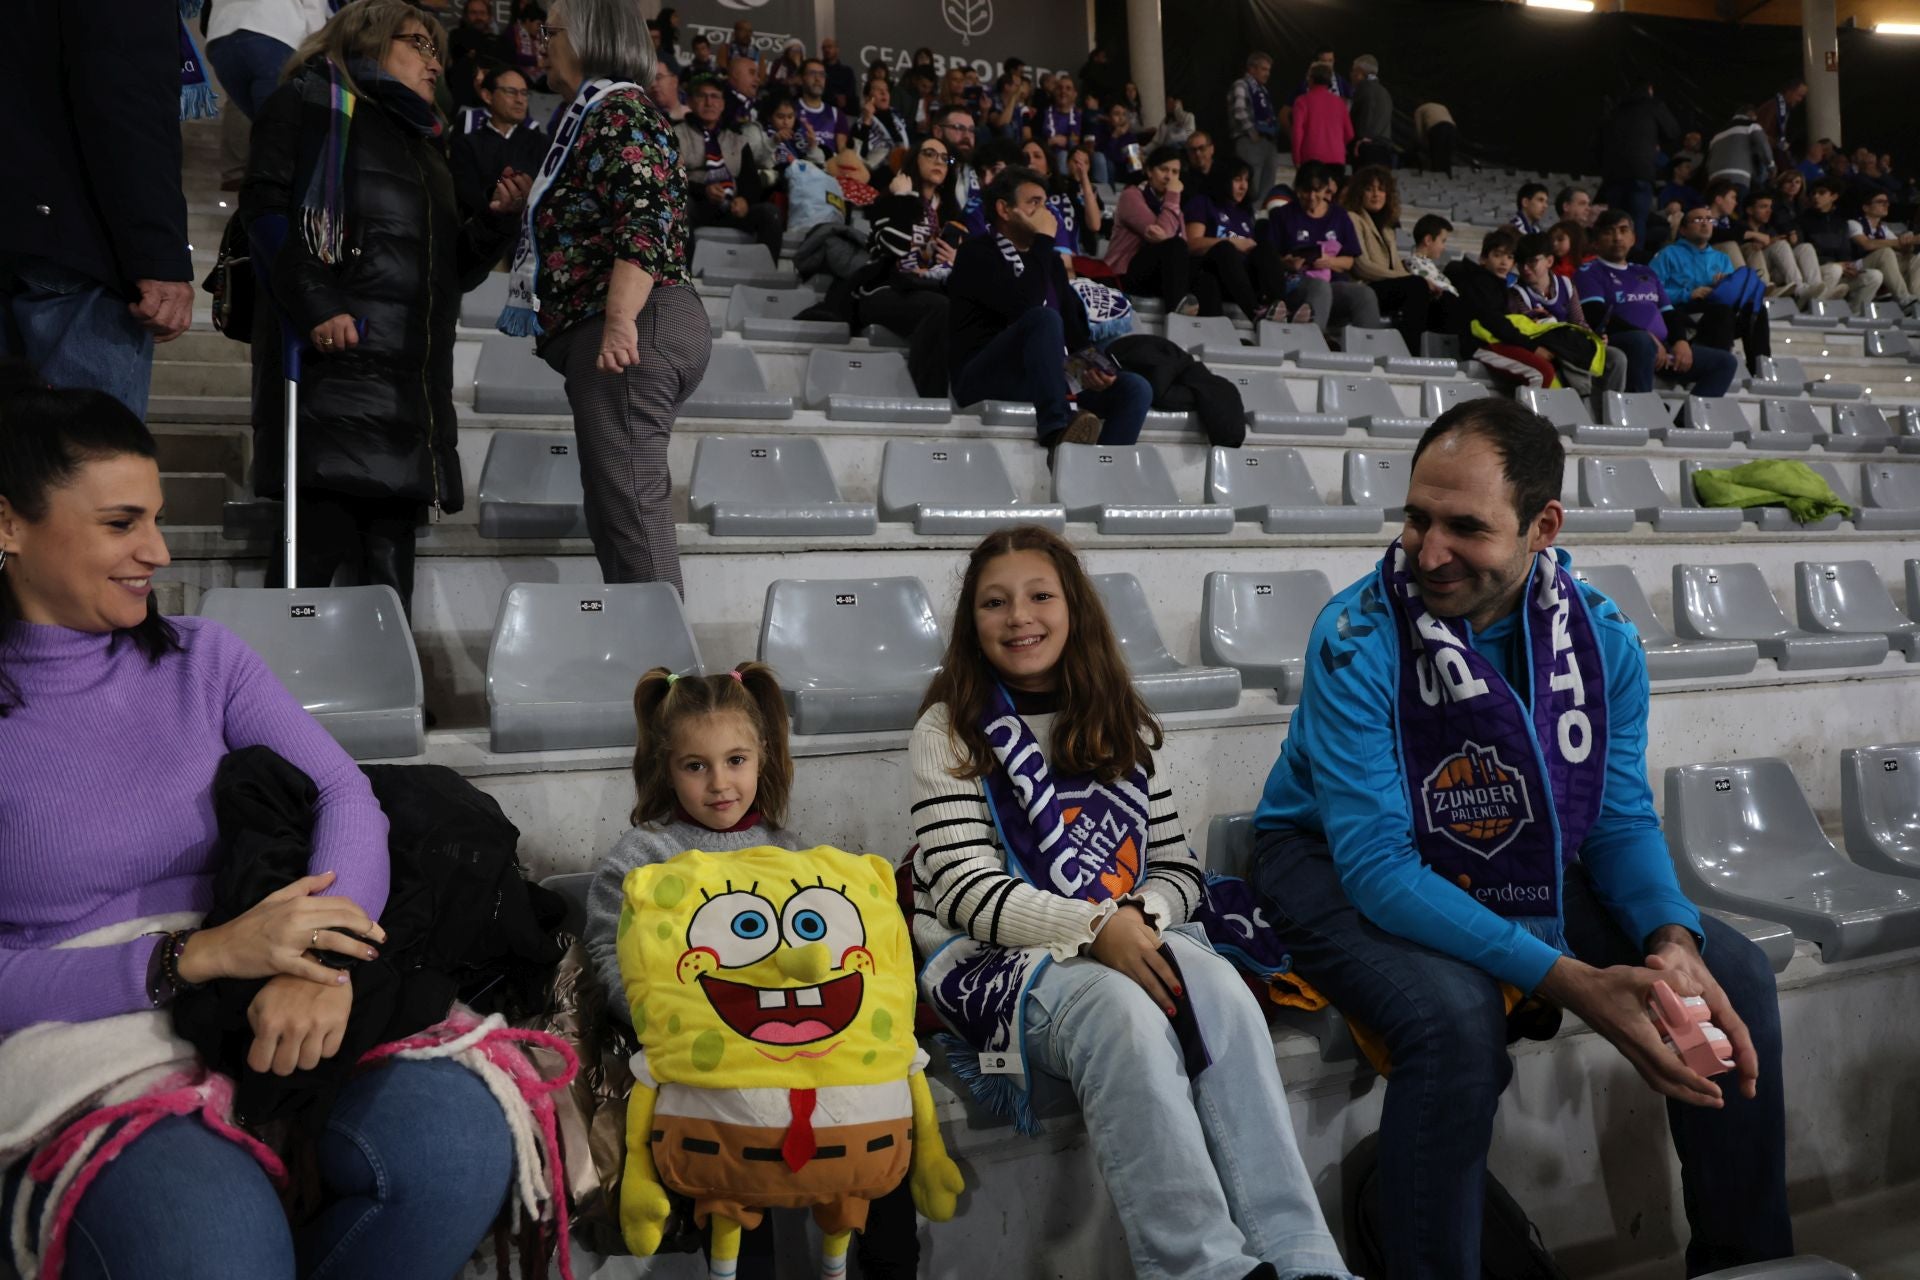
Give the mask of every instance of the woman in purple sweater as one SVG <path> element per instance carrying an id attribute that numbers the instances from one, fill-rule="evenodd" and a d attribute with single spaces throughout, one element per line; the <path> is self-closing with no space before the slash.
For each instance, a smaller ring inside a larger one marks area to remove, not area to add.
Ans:
<path id="1" fill-rule="evenodd" d="M 97 392 L 26 389 L 0 400 L 0 816 L 0 1050 L 88 1030 L 109 1044 L 114 1019 L 162 1008 L 183 989 L 218 978 L 269 978 L 252 1004 L 250 1069 L 286 1075 L 333 1055 L 354 998 L 345 974 L 315 962 L 317 950 L 369 957 L 385 938 L 376 920 L 388 894 L 387 824 L 362 773 L 242 641 L 210 621 L 160 616 L 150 581 L 170 560 L 158 523 L 162 494 L 152 435 L 126 408 Z M 484 1235 L 507 1193 L 514 1153 L 504 1116 L 477 1075 L 448 1060 L 394 1062 L 354 1077 L 335 1100 L 314 1149 L 327 1204 L 296 1231 L 256 1157 L 191 1114 L 161 1119 L 105 1164 L 74 1207 L 66 1234 L 66 1277 L 411 1277 L 453 1274 Z M 308 876 L 221 927 L 186 927 L 209 909 L 220 850 L 211 789 L 216 767 L 229 750 L 265 745 L 310 776 L 318 791 Z M 11 1209 L 29 1155 L 11 1150 L 0 1173 L 0 1205 Z M 37 1085 L 48 1100 L 72 1084 L 56 1076 Z M 14 1078 L 6 1089 L 36 1089 L 36 1081 Z"/>

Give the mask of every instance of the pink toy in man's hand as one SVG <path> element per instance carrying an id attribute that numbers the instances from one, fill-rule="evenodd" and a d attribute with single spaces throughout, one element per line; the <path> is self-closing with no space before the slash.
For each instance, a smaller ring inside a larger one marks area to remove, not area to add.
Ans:
<path id="1" fill-rule="evenodd" d="M 1710 1077 L 1733 1069 L 1735 1064 L 1731 1057 L 1731 1045 L 1727 1036 L 1711 1023 L 1707 1002 L 1699 997 L 1679 998 L 1664 981 L 1655 981 L 1649 1009 L 1665 1040 L 1687 1066 L 1703 1076 Z"/>

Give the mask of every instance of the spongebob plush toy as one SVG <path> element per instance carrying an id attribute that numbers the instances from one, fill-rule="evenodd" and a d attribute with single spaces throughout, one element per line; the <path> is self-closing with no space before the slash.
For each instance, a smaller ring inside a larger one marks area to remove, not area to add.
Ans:
<path id="1" fill-rule="evenodd" d="M 641 1046 L 628 1113 L 620 1218 L 624 1239 L 636 1255 L 656 1250 L 669 1212 L 663 1185 L 694 1198 L 696 1222 L 711 1225 L 710 1274 L 718 1280 L 734 1275 L 741 1229 L 759 1225 L 765 1209 L 809 1207 L 826 1236 L 822 1276 L 844 1278 L 850 1233 L 866 1223 L 869 1204 L 908 1177 L 917 1209 L 932 1221 L 950 1220 L 964 1183 L 942 1143 L 914 1034 L 915 980 L 907 928 L 895 901 L 893 870 L 883 859 L 822 847 L 802 852 L 765 847 L 717 855 L 695 850 L 627 874 L 617 944 L 625 994 Z"/>

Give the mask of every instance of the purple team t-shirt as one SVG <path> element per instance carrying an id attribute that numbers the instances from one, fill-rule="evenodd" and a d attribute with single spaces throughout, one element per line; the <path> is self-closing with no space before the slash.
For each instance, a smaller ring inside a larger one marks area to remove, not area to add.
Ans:
<path id="1" fill-rule="evenodd" d="M 834 149 L 833 141 L 839 134 L 851 133 L 847 118 L 837 107 L 824 102 L 818 110 L 808 108 L 803 101 L 796 101 L 798 116 L 812 128 L 823 149 L 830 154 Z"/>
<path id="2" fill-rule="evenodd" d="M 1325 252 L 1327 242 L 1337 242 L 1338 252 L 1329 256 L 1359 257 L 1360 248 L 1355 230 L 1348 212 L 1338 205 L 1330 205 L 1326 213 L 1316 218 L 1308 216 L 1300 203 L 1294 202 L 1270 212 L 1266 225 L 1266 240 L 1282 253 L 1304 252 L 1310 261 Z M 1331 279 L 1347 279 L 1346 273 L 1333 272 Z"/>
<path id="3" fill-rule="evenodd" d="M 1659 281 L 1648 267 L 1631 263 L 1615 266 L 1596 257 L 1582 265 L 1574 277 L 1580 303 L 1601 302 L 1607 307 L 1611 318 L 1617 318 L 1623 325 L 1643 330 L 1664 343 L 1669 335 L 1662 312 L 1668 309 L 1669 302 Z"/>
<path id="4" fill-rule="evenodd" d="M 1253 238 L 1254 232 L 1252 216 L 1242 209 L 1228 204 L 1216 203 L 1210 196 L 1194 195 L 1183 199 L 1183 214 L 1187 222 L 1201 224 L 1205 229 L 1203 235 L 1218 239 L 1233 237 Z"/>

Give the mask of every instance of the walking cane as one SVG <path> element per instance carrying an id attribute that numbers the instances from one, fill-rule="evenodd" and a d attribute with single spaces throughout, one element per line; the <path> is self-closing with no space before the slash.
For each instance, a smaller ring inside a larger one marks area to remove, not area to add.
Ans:
<path id="1" fill-rule="evenodd" d="M 294 330 L 288 316 L 274 302 L 271 286 L 271 266 L 287 238 L 288 220 L 284 214 L 268 214 L 256 219 L 247 227 L 252 248 L 251 261 L 255 274 L 258 304 L 272 308 L 280 335 L 284 382 L 283 465 L 284 469 L 283 526 L 282 542 L 284 585 L 290 589 L 297 585 L 296 567 L 297 489 L 298 396 L 301 356 L 306 340 Z"/>

